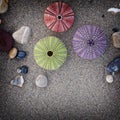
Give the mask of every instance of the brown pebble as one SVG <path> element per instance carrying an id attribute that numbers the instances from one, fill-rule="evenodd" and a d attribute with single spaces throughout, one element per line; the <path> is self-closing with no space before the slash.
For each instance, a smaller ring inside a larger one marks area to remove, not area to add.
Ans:
<path id="1" fill-rule="evenodd" d="M 17 48 L 13 47 L 15 48 L 13 48 L 9 51 L 9 55 L 8 53 L 10 59 L 12 59 L 16 57 L 18 51 Z"/>

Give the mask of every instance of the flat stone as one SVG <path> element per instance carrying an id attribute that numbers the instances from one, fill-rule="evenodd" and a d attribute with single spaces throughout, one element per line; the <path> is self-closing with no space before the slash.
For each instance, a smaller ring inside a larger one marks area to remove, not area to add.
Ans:
<path id="1" fill-rule="evenodd" d="M 27 26 L 22 26 L 21 28 L 12 34 L 13 37 L 15 41 L 21 44 L 27 44 L 30 39 L 32 32 L 31 28 Z"/>
<path id="2" fill-rule="evenodd" d="M 117 48 L 120 48 L 120 32 L 116 32 L 112 34 L 113 46 Z"/>
<path id="3" fill-rule="evenodd" d="M 47 77 L 43 75 L 39 75 L 36 79 L 35 83 L 36 81 L 36 86 L 41 87 L 47 87 L 48 81 Z"/>
<path id="4" fill-rule="evenodd" d="M 11 80 L 10 84 L 15 86 L 22 87 L 24 83 L 24 79 L 23 76 L 19 75 L 14 78 L 16 79 Z"/>

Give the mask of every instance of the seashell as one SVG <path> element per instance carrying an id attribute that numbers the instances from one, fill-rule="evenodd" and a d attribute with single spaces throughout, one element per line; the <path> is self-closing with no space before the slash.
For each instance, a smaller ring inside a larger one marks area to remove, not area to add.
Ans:
<path id="1" fill-rule="evenodd" d="M 106 76 L 106 80 L 108 83 L 112 83 L 113 81 L 113 76 L 112 75 L 108 75 Z"/>
<path id="2" fill-rule="evenodd" d="M 30 39 L 32 32 L 31 28 L 27 26 L 22 26 L 21 28 L 12 34 L 12 35 L 16 42 L 20 43 L 21 44 L 27 44 L 29 39 Z"/>
<path id="3" fill-rule="evenodd" d="M 13 48 L 9 51 L 9 55 L 8 53 L 10 59 L 12 59 L 16 57 L 18 51 L 17 48 Z"/>
<path id="4" fill-rule="evenodd" d="M 0 13 L 5 13 L 7 11 L 8 7 L 8 0 L 0 0 Z"/>
<path id="5" fill-rule="evenodd" d="M 18 68 L 17 71 L 19 73 L 27 74 L 28 72 L 28 67 L 24 65 L 24 66 Z"/>
<path id="6" fill-rule="evenodd" d="M 14 86 L 22 87 L 24 83 L 24 79 L 23 76 L 19 75 L 20 76 L 16 76 L 15 79 L 10 82 L 11 85 L 16 85 Z"/>
<path id="7" fill-rule="evenodd" d="M 43 75 L 39 75 L 36 79 L 35 84 L 36 82 L 36 86 L 41 87 L 47 87 L 48 81 L 47 77 Z"/>
<path id="8" fill-rule="evenodd" d="M 0 32 L 0 51 L 8 51 L 12 48 L 13 44 L 13 39 L 11 35 L 6 31 L 1 29 Z"/>
<path id="9" fill-rule="evenodd" d="M 73 37 L 73 48 L 75 52 L 76 52 L 78 56 L 83 57 L 81 58 L 91 60 L 96 59 L 102 55 L 102 53 L 103 55 L 105 51 L 107 46 L 107 40 L 106 36 L 104 32 L 99 26 L 89 25 L 83 25 L 82 27 L 78 28 L 74 36 Z M 85 37 L 86 36 L 88 37 Z"/>
<path id="10" fill-rule="evenodd" d="M 16 57 L 17 59 L 21 59 L 25 58 L 26 54 L 26 52 L 24 51 L 19 51 Z"/>
<path id="11" fill-rule="evenodd" d="M 48 28 L 49 29 L 50 29 L 55 32 L 62 32 L 66 31 L 73 25 L 74 21 L 74 13 L 72 9 L 69 5 L 64 2 L 58 1 L 60 2 L 55 2 L 49 5 L 46 9 L 44 15 L 44 21 L 46 25 Z"/>
<path id="12" fill-rule="evenodd" d="M 117 48 L 120 48 L 120 32 L 116 32 L 112 34 L 113 46 Z"/>

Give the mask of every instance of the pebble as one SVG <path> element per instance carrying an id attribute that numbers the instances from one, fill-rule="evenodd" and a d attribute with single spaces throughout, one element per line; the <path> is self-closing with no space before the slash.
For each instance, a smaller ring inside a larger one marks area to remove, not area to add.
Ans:
<path id="1" fill-rule="evenodd" d="M 18 51 L 18 53 L 16 57 L 18 59 L 22 59 L 26 57 L 26 52 L 24 51 Z"/>
<path id="2" fill-rule="evenodd" d="M 118 57 L 114 59 L 107 65 L 107 71 L 112 74 L 114 74 L 116 72 L 120 71 L 120 57 Z"/>
<path id="3" fill-rule="evenodd" d="M 35 84 L 36 82 L 36 86 L 41 87 L 47 87 L 48 81 L 47 77 L 43 75 L 39 75 L 36 79 Z"/>
<path id="4" fill-rule="evenodd" d="M 32 32 L 31 28 L 27 26 L 22 26 L 22 27 L 13 33 L 12 35 L 15 41 L 21 44 L 27 44 L 30 39 Z"/>
<path id="5" fill-rule="evenodd" d="M 113 81 L 113 76 L 112 75 L 108 75 L 106 76 L 106 80 L 108 83 L 112 83 Z"/>
<path id="6" fill-rule="evenodd" d="M 26 65 L 22 65 L 24 66 L 18 68 L 17 71 L 19 73 L 27 74 L 28 72 L 28 67 Z"/>
<path id="7" fill-rule="evenodd" d="M 120 48 L 120 32 L 116 32 L 112 34 L 113 46 L 117 48 Z"/>
<path id="8" fill-rule="evenodd" d="M 22 87 L 24 83 L 24 79 L 23 76 L 19 75 L 17 76 L 16 76 L 14 80 L 11 80 L 10 84 L 15 86 Z"/>
<path id="9" fill-rule="evenodd" d="M 103 14 L 102 17 L 103 18 L 106 16 Z"/>
<path id="10" fill-rule="evenodd" d="M 8 0 L 0 0 L 0 12 L 1 14 L 6 12 L 8 9 Z"/>
<path id="11" fill-rule="evenodd" d="M 15 48 L 13 48 L 9 51 L 9 55 L 8 53 L 10 59 L 12 59 L 16 57 L 18 51 L 17 48 L 13 47 Z"/>
<path id="12" fill-rule="evenodd" d="M 119 30 L 119 28 L 115 27 L 111 30 L 114 32 L 118 32 Z"/>

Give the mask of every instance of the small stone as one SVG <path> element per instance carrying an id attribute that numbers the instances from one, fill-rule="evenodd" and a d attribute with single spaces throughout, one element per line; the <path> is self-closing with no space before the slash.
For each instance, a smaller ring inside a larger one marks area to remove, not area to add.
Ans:
<path id="1" fill-rule="evenodd" d="M 6 12 L 8 9 L 8 0 L 0 0 L 0 12 L 1 14 Z"/>
<path id="2" fill-rule="evenodd" d="M 28 67 L 24 65 L 24 66 L 18 68 L 17 71 L 19 73 L 27 74 L 28 72 Z"/>
<path id="3" fill-rule="evenodd" d="M 103 18 L 106 16 L 103 14 L 102 17 Z"/>
<path id="4" fill-rule="evenodd" d="M 12 86 L 13 85 L 18 86 L 18 87 L 22 87 L 24 83 L 24 79 L 23 76 L 19 75 L 20 76 L 16 76 L 15 79 L 10 82 Z"/>
<path id="5" fill-rule="evenodd" d="M 90 4 L 93 3 L 93 0 L 88 0 L 88 1 Z"/>
<path id="6" fill-rule="evenodd" d="M 22 59 L 26 57 L 26 52 L 24 51 L 19 51 L 16 57 L 18 59 Z"/>
<path id="7" fill-rule="evenodd" d="M 43 75 L 39 75 L 36 79 L 36 86 L 41 87 L 47 87 L 48 81 L 47 77 Z"/>
<path id="8" fill-rule="evenodd" d="M 116 32 L 112 34 L 113 46 L 117 48 L 120 48 L 120 32 Z"/>
<path id="9" fill-rule="evenodd" d="M 112 75 L 108 75 L 106 76 L 106 80 L 108 83 L 112 83 L 113 81 L 113 76 Z"/>
<path id="10" fill-rule="evenodd" d="M 8 53 L 10 59 L 12 59 L 16 57 L 18 51 L 17 48 L 13 47 L 15 48 L 13 48 L 9 51 L 9 55 Z"/>
<path id="11" fill-rule="evenodd" d="M 22 26 L 21 28 L 12 34 L 12 35 L 16 42 L 20 43 L 21 44 L 27 44 L 31 36 L 32 32 L 31 28 L 27 26 Z"/>
<path id="12" fill-rule="evenodd" d="M 119 30 L 119 28 L 115 27 L 111 30 L 114 32 L 118 32 Z"/>
<path id="13" fill-rule="evenodd" d="M 119 71 L 120 71 L 120 57 L 117 57 L 113 59 L 107 66 L 107 71 L 112 74 L 114 74 Z"/>

